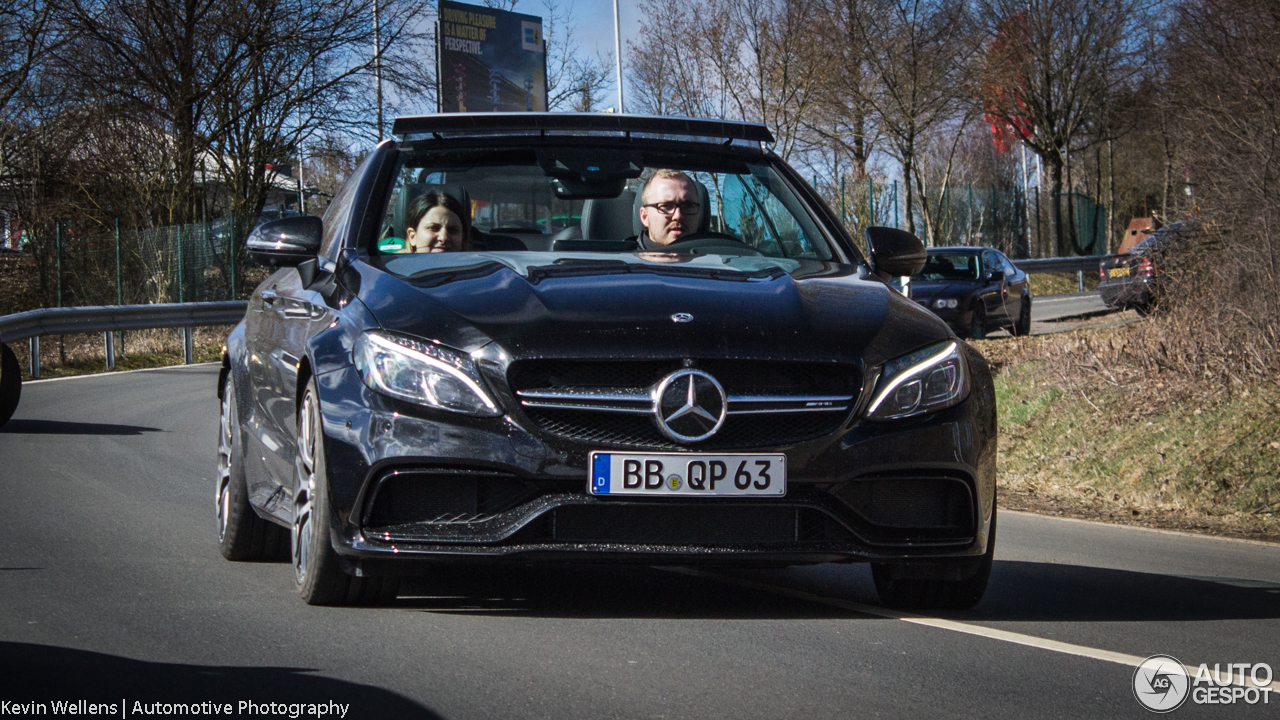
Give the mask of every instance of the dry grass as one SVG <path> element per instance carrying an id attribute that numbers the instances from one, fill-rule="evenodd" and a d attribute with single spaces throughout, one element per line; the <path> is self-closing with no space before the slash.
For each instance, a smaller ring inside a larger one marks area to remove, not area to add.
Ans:
<path id="1" fill-rule="evenodd" d="M 1075 293 L 1079 291 L 1079 279 L 1076 273 L 1033 273 L 1029 275 L 1032 294 L 1036 296 L 1044 296 Z M 1084 291 L 1093 291 L 1098 288 L 1099 278 L 1096 270 L 1083 272 Z"/>
<path id="2" fill-rule="evenodd" d="M 100 333 L 41 337 L 41 378 L 105 372 L 104 336 Z M 134 330 L 124 333 L 123 352 L 117 339 L 116 367 L 118 371 L 183 364 L 181 332 L 177 329 Z M 220 359 L 222 346 L 232 326 L 196 327 L 193 340 L 195 362 L 211 362 Z M 10 345 L 22 367 L 24 380 L 31 379 L 29 371 L 29 345 L 26 341 Z"/>
<path id="3" fill-rule="evenodd" d="M 1280 385 L 1216 375 L 1189 361 L 1194 354 L 1173 338 L 1172 320 L 1164 318 L 1137 325 L 1034 337 L 976 341 L 996 369 L 1001 433 L 999 468 L 1003 504 L 1042 512 L 1280 540 Z M 1154 359 L 1139 351 L 1164 347 Z"/>

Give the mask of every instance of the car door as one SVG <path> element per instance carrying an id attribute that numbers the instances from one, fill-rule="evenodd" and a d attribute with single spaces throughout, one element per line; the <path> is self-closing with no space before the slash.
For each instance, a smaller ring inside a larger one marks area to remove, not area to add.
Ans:
<path id="1" fill-rule="evenodd" d="M 272 417 L 272 408 L 276 405 L 280 390 L 271 357 L 282 329 L 280 325 L 278 288 L 281 277 L 292 271 L 279 271 L 271 276 L 251 294 L 246 320 L 245 339 L 248 375 L 251 388 L 247 396 L 250 414 L 245 434 L 249 447 L 246 457 L 247 484 L 251 501 L 260 507 L 266 503 L 279 486 L 276 476 L 278 472 L 278 455 L 285 440 Z"/>
<path id="2" fill-rule="evenodd" d="M 1012 324 L 1020 318 L 1023 297 L 1029 294 L 1029 276 L 1024 272 L 1020 270 L 1002 253 L 996 253 L 1000 267 L 1005 275 L 1005 314 Z"/>
<path id="3" fill-rule="evenodd" d="M 993 277 L 997 274 L 1003 274 L 997 255 L 994 251 L 985 251 L 982 256 L 982 275 L 985 285 L 983 291 L 983 298 L 987 315 L 988 327 L 996 327 L 1008 322 L 1008 315 L 1005 305 L 1008 292 L 1007 284 L 1004 277 Z"/>

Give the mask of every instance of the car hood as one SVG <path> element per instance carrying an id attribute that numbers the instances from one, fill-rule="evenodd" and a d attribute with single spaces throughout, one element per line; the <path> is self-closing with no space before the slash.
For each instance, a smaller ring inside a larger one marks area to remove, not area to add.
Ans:
<path id="1" fill-rule="evenodd" d="M 355 291 L 384 329 L 434 340 L 470 353 L 493 342 L 512 357 L 743 357 L 845 361 L 874 365 L 949 336 L 945 324 L 853 265 L 756 257 L 686 256 L 651 253 L 625 254 L 470 253 L 391 257 L 381 268 L 356 262 L 360 287 Z M 683 323 L 674 318 L 681 314 L 693 317 Z"/>

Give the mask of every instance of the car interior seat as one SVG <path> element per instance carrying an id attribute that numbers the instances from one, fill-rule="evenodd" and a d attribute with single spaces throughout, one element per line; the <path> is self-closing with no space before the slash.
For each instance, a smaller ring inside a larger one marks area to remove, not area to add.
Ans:
<path id="1" fill-rule="evenodd" d="M 624 190 L 617 198 L 607 199 L 589 199 L 584 202 L 581 221 L 582 239 L 602 239 L 621 240 L 633 234 L 632 212 L 634 212 L 636 191 Z"/>

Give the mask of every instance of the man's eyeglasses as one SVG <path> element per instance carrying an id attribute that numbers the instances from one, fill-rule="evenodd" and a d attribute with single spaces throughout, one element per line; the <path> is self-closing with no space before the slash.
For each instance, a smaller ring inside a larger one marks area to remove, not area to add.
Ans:
<path id="1" fill-rule="evenodd" d="M 643 207 L 653 208 L 665 217 L 671 217 L 678 208 L 683 215 L 691 215 L 699 213 L 701 209 L 700 203 L 691 201 L 682 203 L 670 202 L 664 202 L 644 205 Z"/>

